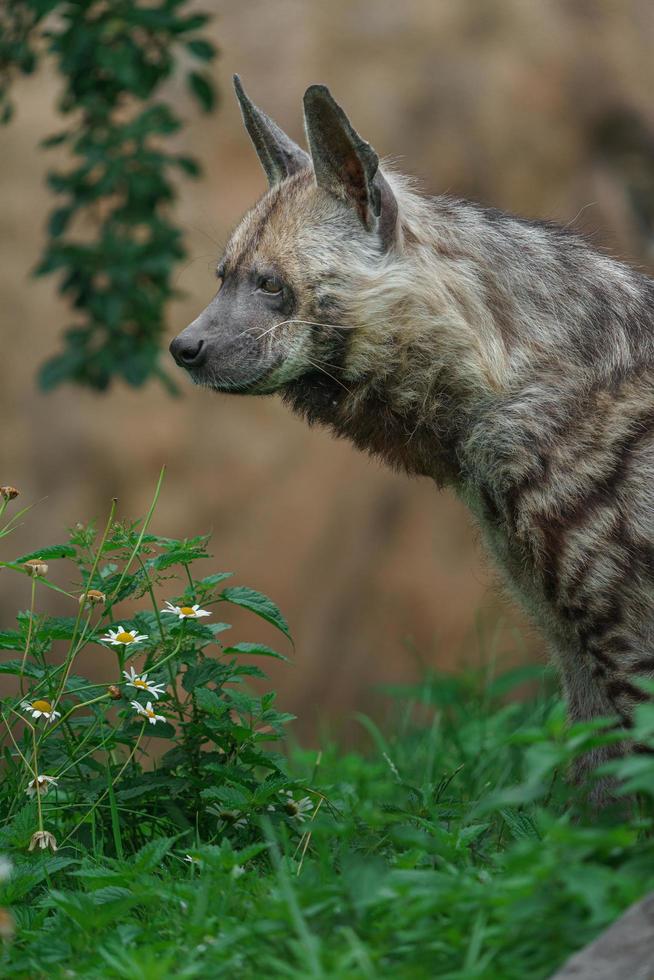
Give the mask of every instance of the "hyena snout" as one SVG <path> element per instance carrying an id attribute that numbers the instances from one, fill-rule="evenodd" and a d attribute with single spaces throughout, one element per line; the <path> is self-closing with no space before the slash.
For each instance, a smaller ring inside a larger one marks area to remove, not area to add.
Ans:
<path id="1" fill-rule="evenodd" d="M 169 350 L 178 365 L 186 369 L 195 383 L 223 391 L 245 392 L 254 390 L 277 365 L 279 352 L 272 350 L 272 344 L 260 335 L 269 327 L 255 317 L 251 318 L 248 310 L 233 310 L 230 303 L 228 309 L 222 309 L 215 299 L 206 310 L 171 342 Z"/>
<path id="2" fill-rule="evenodd" d="M 182 367 L 189 368 L 196 368 L 201 366 L 206 359 L 207 349 L 207 345 L 204 339 L 195 337 L 192 335 L 186 336 L 186 331 L 184 331 L 173 339 L 169 347 L 170 352 L 177 364 Z"/>

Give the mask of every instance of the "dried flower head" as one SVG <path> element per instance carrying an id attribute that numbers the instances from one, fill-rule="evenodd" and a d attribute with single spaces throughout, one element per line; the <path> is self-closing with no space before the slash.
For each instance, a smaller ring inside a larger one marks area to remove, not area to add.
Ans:
<path id="1" fill-rule="evenodd" d="M 30 575 L 34 577 L 47 575 L 49 565 L 41 558 L 33 558 L 25 562 L 23 566 Z"/>
<path id="2" fill-rule="evenodd" d="M 122 696 L 120 690 L 118 686 L 111 684 L 107 689 L 107 695 L 113 700 L 120 700 Z"/>
<path id="3" fill-rule="evenodd" d="M 89 604 L 103 604 L 106 600 L 106 595 L 98 589 L 90 589 L 80 595 L 79 600 L 80 605 Z"/>
<path id="4" fill-rule="evenodd" d="M 19 495 L 19 491 L 15 487 L 7 485 L 8 486 L 0 486 L 0 495 L 6 500 L 10 500 L 14 499 Z"/>
<path id="5" fill-rule="evenodd" d="M 58 849 L 56 839 L 52 833 L 44 830 L 39 830 L 33 834 L 28 849 L 30 852 L 38 848 L 42 850 L 50 849 L 54 854 Z"/>
<path id="6" fill-rule="evenodd" d="M 47 794 L 51 786 L 57 787 L 57 778 L 42 774 L 38 774 L 36 778 L 30 781 L 26 790 L 25 791 L 30 798 L 34 797 L 37 793 L 42 796 Z"/>

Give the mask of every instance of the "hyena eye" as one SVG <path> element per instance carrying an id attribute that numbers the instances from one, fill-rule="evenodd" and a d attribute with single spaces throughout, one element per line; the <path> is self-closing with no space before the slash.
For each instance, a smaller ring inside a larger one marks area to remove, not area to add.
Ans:
<path id="1" fill-rule="evenodd" d="M 270 295 L 279 295 L 282 291 L 283 287 L 281 281 L 273 277 L 263 277 L 259 283 L 259 288 Z"/>

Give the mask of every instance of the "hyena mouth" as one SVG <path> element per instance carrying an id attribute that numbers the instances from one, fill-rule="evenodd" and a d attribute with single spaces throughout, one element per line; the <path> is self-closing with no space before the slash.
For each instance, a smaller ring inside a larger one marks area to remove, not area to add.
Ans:
<path id="1" fill-rule="evenodd" d="M 281 363 L 281 358 L 273 364 L 267 364 L 258 370 L 244 376 L 238 371 L 231 372 L 228 368 L 218 369 L 209 364 L 197 369 L 187 369 L 193 383 L 198 386 L 221 393 L 234 394 L 245 394 L 252 395 L 273 393 L 280 385 L 274 381 L 274 376 Z"/>

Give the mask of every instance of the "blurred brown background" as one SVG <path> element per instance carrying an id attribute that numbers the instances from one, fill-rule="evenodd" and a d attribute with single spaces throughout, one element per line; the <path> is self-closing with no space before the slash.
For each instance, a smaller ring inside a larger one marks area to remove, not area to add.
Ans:
<path id="1" fill-rule="evenodd" d="M 236 580 L 271 594 L 287 615 L 296 640 L 295 666 L 272 671 L 282 706 L 301 715 L 303 736 L 310 737 L 321 716 L 342 723 L 356 710 L 381 710 L 369 694 L 372 684 L 416 678 L 427 663 L 446 669 L 496 653 L 509 659 L 541 654 L 540 644 L 498 594 L 464 508 L 426 483 L 397 476 L 319 431 L 310 431 L 274 399 L 230 398 L 196 390 L 180 375 L 183 396 L 175 401 L 153 383 L 140 392 L 117 386 L 103 396 L 69 388 L 44 396 L 35 387 L 36 368 L 58 345 L 60 332 L 74 319 L 56 294 L 56 281 L 30 278 L 41 248 L 44 222 L 53 203 L 42 180 L 54 157 L 37 149 L 38 140 L 57 129 L 55 77 L 44 71 L 16 86 L 17 116 L 0 135 L 0 205 L 2 350 L 0 396 L 3 441 L 0 482 L 20 486 L 22 503 L 40 501 L 17 534 L 3 545 L 3 558 L 65 538 L 65 527 L 104 513 L 115 494 L 123 516 L 139 516 L 147 507 L 162 462 L 169 470 L 154 529 L 179 537 L 214 530 L 215 568 L 237 571 Z M 509 210 L 571 223 L 614 252 L 647 268 L 652 259 L 651 220 L 654 213 L 654 4 L 649 0 L 403 0 L 251 0 L 247 3 L 202 3 L 216 14 L 211 31 L 222 52 L 215 69 L 223 100 L 216 115 L 200 118 L 179 83 L 169 93 L 188 122 L 177 144 L 203 161 L 204 179 L 180 185 L 176 219 L 185 227 L 189 259 L 176 278 L 186 297 L 168 311 L 170 338 L 204 306 L 215 288 L 213 268 L 229 230 L 264 188 L 264 177 L 241 124 L 229 81 L 239 71 L 249 92 L 296 140 L 301 138 L 301 95 L 309 82 L 327 82 L 365 139 L 420 179 L 426 192 L 466 195 Z M 17 608 L 28 605 L 27 581 L 1 576 L 0 625 L 8 628 Z M 238 616 L 235 639 L 275 639 L 266 628 Z"/>

